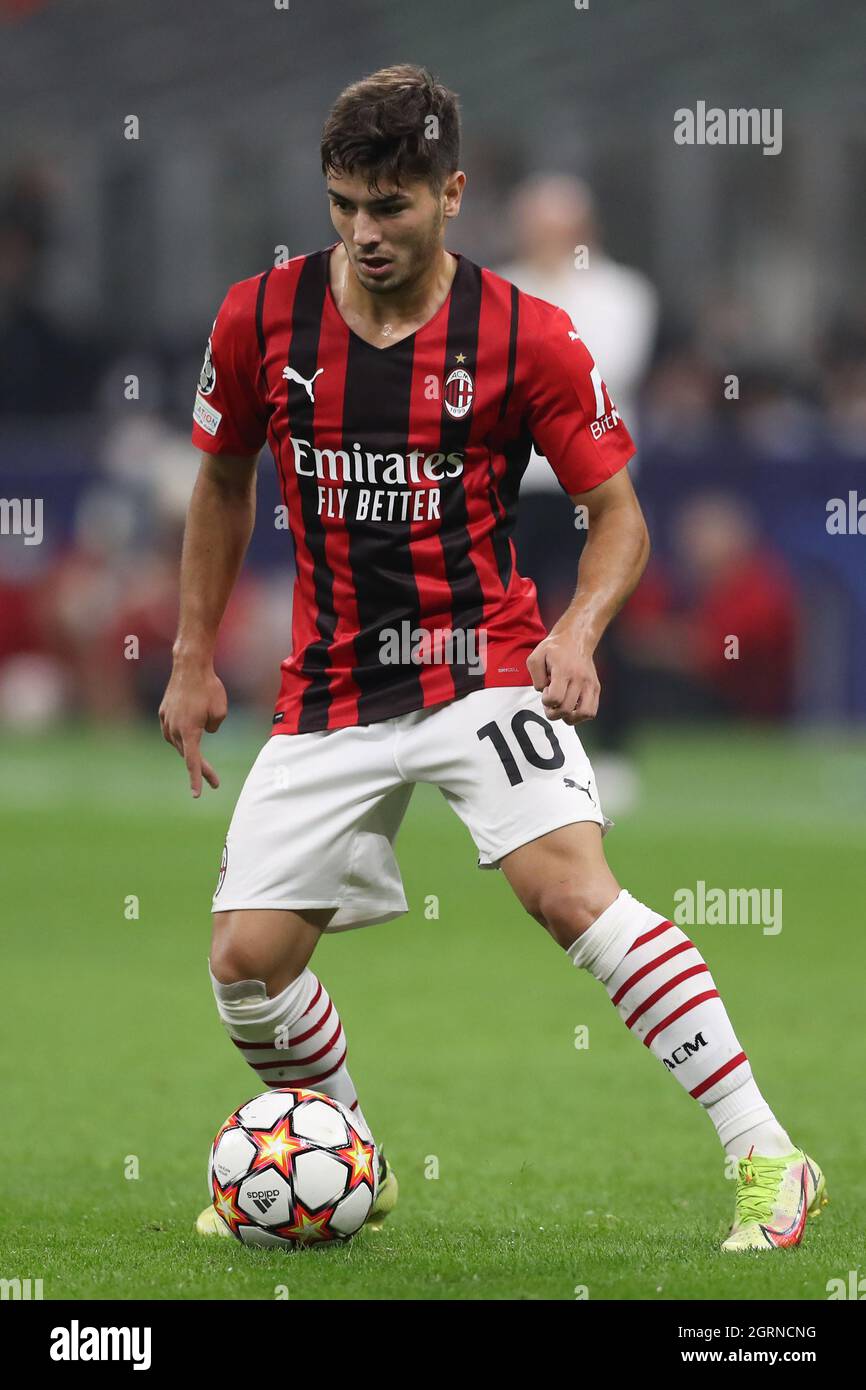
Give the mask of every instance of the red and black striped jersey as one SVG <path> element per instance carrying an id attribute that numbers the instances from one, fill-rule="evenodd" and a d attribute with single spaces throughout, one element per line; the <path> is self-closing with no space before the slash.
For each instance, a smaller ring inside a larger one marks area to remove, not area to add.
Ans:
<path id="1" fill-rule="evenodd" d="M 192 442 L 208 453 L 250 455 L 270 443 L 295 552 L 291 655 L 284 660 L 273 733 L 307 732 L 373 722 L 454 699 L 481 687 L 531 685 L 525 660 L 544 635 L 533 582 L 517 573 L 512 537 L 519 487 L 534 442 L 570 495 L 594 488 L 625 465 L 635 449 L 590 355 L 564 311 L 528 294 L 461 255 L 447 299 L 420 330 L 380 349 L 353 332 L 339 313 L 329 285 L 330 246 L 231 286 L 215 320 L 196 396 Z"/>

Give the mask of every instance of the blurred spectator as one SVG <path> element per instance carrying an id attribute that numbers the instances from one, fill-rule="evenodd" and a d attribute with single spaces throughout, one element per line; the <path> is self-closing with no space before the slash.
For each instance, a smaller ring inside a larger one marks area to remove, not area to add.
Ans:
<path id="1" fill-rule="evenodd" d="M 519 185 L 512 198 L 511 219 L 516 255 L 500 272 L 524 291 L 563 307 L 598 364 L 613 398 L 631 432 L 636 430 L 636 393 L 648 364 L 657 327 L 658 309 L 656 293 L 646 276 L 611 259 L 604 253 L 593 195 L 585 182 L 568 174 L 547 174 L 530 178 Z M 536 582 L 542 614 L 548 625 L 561 613 L 573 594 L 580 537 L 574 529 L 572 509 L 547 461 L 534 450 L 521 485 L 517 541 L 520 568 Z"/>
<path id="2" fill-rule="evenodd" d="M 828 432 L 832 441 L 841 453 L 860 458 L 866 457 L 866 330 L 856 326 L 838 325 L 831 334 L 824 349 L 822 368 L 822 384 L 827 413 Z"/>
<path id="3" fill-rule="evenodd" d="M 64 705 L 67 675 L 62 659 L 53 651 L 45 618 L 45 600 L 51 584 L 50 557 L 44 545 L 30 546 L 23 544 L 20 537 L 0 537 L 0 723 L 18 726 L 40 727 L 58 718 Z"/>
<path id="4" fill-rule="evenodd" d="M 685 502 L 673 522 L 674 551 L 669 575 L 656 563 L 624 614 L 621 638 L 632 681 L 639 680 L 642 706 L 650 717 L 686 717 L 739 715 L 755 719 L 781 719 L 791 715 L 797 634 L 795 590 L 787 568 L 745 506 L 735 497 L 709 494 Z"/>
<path id="5" fill-rule="evenodd" d="M 678 336 L 666 345 L 653 367 L 645 386 L 642 441 L 647 448 L 662 447 L 674 453 L 681 454 L 703 450 L 717 428 L 722 399 L 722 377 L 701 355 L 690 340 Z"/>
<path id="6" fill-rule="evenodd" d="M 49 415 L 87 411 L 91 406 L 102 360 L 101 349 L 86 337 L 69 333 L 41 303 L 45 253 L 49 242 L 52 217 L 50 181 L 37 166 L 19 170 L 0 194 L 0 415 Z"/>
<path id="7" fill-rule="evenodd" d="M 805 390 L 784 371 L 769 364 L 759 366 L 745 367 L 736 372 L 739 388 L 738 398 L 728 403 L 732 407 L 731 416 L 744 441 L 764 458 L 785 461 L 803 457 L 815 451 L 818 439 L 819 417 L 814 405 L 808 400 Z"/>
<path id="8" fill-rule="evenodd" d="M 535 176 L 519 185 L 512 198 L 511 220 L 517 256 L 499 271 L 522 290 L 563 307 L 598 364 L 614 400 L 629 428 L 636 430 L 636 394 L 649 363 L 658 323 L 658 296 L 647 276 L 610 258 L 604 251 L 594 198 L 588 186 L 578 178 L 560 173 Z M 524 481 L 530 486 L 545 487 L 550 470 L 531 465 Z"/>
<path id="9" fill-rule="evenodd" d="M 511 200 L 511 223 L 517 257 L 500 272 L 522 290 L 564 308 L 597 363 L 617 407 L 631 433 L 637 435 L 637 392 L 648 365 L 657 329 L 659 299 L 650 281 L 640 272 L 615 262 L 604 252 L 594 196 L 584 181 L 567 174 L 542 174 L 520 183 Z M 519 569 L 535 582 L 543 619 L 549 627 L 560 616 L 572 597 L 585 532 L 575 529 L 573 510 L 548 462 L 533 449 L 521 486 L 516 537 Z M 637 792 L 636 776 L 621 751 L 627 732 L 626 708 L 617 699 L 618 667 L 614 627 L 604 640 L 598 657 L 606 687 L 606 716 L 597 729 L 606 753 L 596 753 L 596 770 L 605 804 L 618 813 L 633 805 Z"/>

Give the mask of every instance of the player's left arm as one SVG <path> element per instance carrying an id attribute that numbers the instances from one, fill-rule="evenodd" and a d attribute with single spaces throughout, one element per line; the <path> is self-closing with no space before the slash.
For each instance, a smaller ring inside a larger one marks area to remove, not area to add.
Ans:
<path id="1" fill-rule="evenodd" d="M 593 655 L 605 628 L 636 586 L 649 555 L 648 532 L 625 466 L 634 453 L 634 444 L 590 352 L 563 309 L 524 296 L 527 352 L 522 404 L 523 422 L 574 504 L 585 509 L 589 532 L 579 566 L 577 590 L 570 606 L 527 660 L 527 667 L 550 719 L 560 718 L 571 725 L 595 717 L 600 691 Z"/>
<path id="2" fill-rule="evenodd" d="M 573 725 L 596 716 L 601 690 L 593 656 L 604 631 L 639 582 L 650 553 L 649 533 L 626 468 L 622 469 L 589 491 L 570 495 L 575 506 L 584 508 L 588 521 L 587 540 L 580 560 L 576 593 L 565 612 L 526 661 L 535 688 L 541 692 L 547 718 Z"/>

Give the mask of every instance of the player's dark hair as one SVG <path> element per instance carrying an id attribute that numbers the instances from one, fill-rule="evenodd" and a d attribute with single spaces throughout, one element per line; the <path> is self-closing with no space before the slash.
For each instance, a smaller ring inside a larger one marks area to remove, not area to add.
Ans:
<path id="1" fill-rule="evenodd" d="M 380 192 L 380 181 L 399 185 L 410 178 L 426 179 L 438 195 L 448 176 L 458 169 L 461 136 L 459 105 L 456 94 L 439 83 L 426 68 L 410 64 L 399 64 L 380 70 L 348 86 L 336 100 L 325 123 L 321 143 L 322 173 L 353 174 L 359 171 L 367 173 L 369 190 Z"/>

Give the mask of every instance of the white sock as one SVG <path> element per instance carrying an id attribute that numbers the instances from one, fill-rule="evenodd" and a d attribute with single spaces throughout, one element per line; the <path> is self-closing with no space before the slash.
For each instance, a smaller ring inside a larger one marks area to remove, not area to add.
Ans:
<path id="1" fill-rule="evenodd" d="M 780 1157 L 790 1155 L 796 1147 L 788 1135 L 775 1119 L 757 1124 L 730 1138 L 725 1144 L 726 1153 L 738 1158 L 748 1157 L 751 1152 L 766 1157 Z M 755 1096 L 760 1095 L 755 1087 Z M 750 1085 L 754 1086 L 753 1080 Z"/>
<path id="2" fill-rule="evenodd" d="M 744 1157 L 751 1146 L 763 1156 L 792 1152 L 794 1145 L 776 1120 L 753 1079 L 749 1062 L 738 1041 L 708 969 L 698 949 L 678 927 L 622 890 L 617 898 L 566 952 L 574 963 L 602 982 L 625 1025 L 659 1058 L 691 1096 L 705 1108 L 726 1151 Z"/>
<path id="3" fill-rule="evenodd" d="M 220 1016 L 230 1036 L 262 1084 L 269 1086 L 302 1086 L 320 1092 L 346 1105 L 352 1112 L 362 1136 L 372 1138 L 346 1065 L 347 1045 L 341 1021 L 328 993 L 308 967 L 277 996 L 269 999 L 264 981 L 252 980 L 223 985 L 208 968 Z"/>

